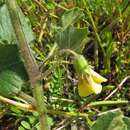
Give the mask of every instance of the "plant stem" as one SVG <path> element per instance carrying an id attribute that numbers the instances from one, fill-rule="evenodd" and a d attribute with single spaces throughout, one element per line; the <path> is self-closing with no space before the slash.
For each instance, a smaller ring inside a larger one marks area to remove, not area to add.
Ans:
<path id="1" fill-rule="evenodd" d="M 55 42 L 53 46 L 51 49 L 51 50 L 45 59 L 42 63 L 43 64 L 47 63 L 45 62 L 48 61 L 53 55 L 54 57 L 54 53 L 57 47 L 57 44 Z"/>
<path id="2" fill-rule="evenodd" d="M 2 96 L 0 96 L 0 101 L 7 104 L 13 105 L 23 110 L 29 111 L 33 111 L 34 107 L 30 104 L 26 104 L 20 103 L 15 101 Z"/>
<path id="3" fill-rule="evenodd" d="M 87 0 L 83 0 L 83 2 L 85 6 L 88 17 L 92 25 L 92 27 L 94 31 L 97 41 L 102 51 L 104 56 L 105 56 L 105 51 L 102 45 L 102 43 L 100 37 L 98 33 L 98 31 L 92 16 L 91 12 L 89 11 L 88 2 Z M 97 66 L 98 64 L 98 46 L 96 42 L 95 47 L 95 60 Z"/>
<path id="4" fill-rule="evenodd" d="M 33 106 L 37 106 L 36 105 L 35 99 L 31 96 L 21 91 L 16 95 L 18 96 L 25 100 L 29 103 L 33 105 Z"/>
<path id="5" fill-rule="evenodd" d="M 48 112 L 49 114 L 58 115 L 66 117 L 77 117 L 75 116 L 80 117 L 86 117 L 84 118 L 88 117 L 88 114 L 84 113 L 72 112 L 67 112 L 56 110 L 49 110 Z"/>
<path id="6" fill-rule="evenodd" d="M 72 117 L 81 117 L 85 119 L 87 124 L 90 125 L 92 124 L 92 121 L 89 119 L 88 114 L 84 113 L 76 112 L 67 112 L 56 110 L 50 110 L 49 108 L 48 113 L 54 115 L 58 115 L 69 118 Z"/>
<path id="7" fill-rule="evenodd" d="M 93 19 L 91 12 L 89 10 L 88 6 L 88 2 L 84 0 L 83 1 L 85 6 L 89 19 L 91 23 L 96 36 L 98 42 L 104 54 L 104 48 L 102 46 L 101 40 L 99 34 L 98 36 L 98 31 Z"/>
<path id="8" fill-rule="evenodd" d="M 88 123 L 91 127 L 92 122 L 91 121 L 88 117 L 88 114 L 84 113 L 76 112 L 67 112 L 56 110 L 48 109 L 48 113 L 53 115 L 57 115 L 67 117 L 67 118 L 74 117 L 82 117 L 86 119 L 87 125 Z M 93 102 L 84 106 L 84 108 L 87 107 L 104 106 L 108 106 L 123 105 L 128 105 L 129 103 L 129 101 L 127 100 L 111 101 L 110 100 L 108 101 L 101 101 Z M 18 102 L 8 99 L 4 97 L 0 96 L 0 101 L 2 101 L 2 102 L 10 104 L 16 106 L 21 109 L 22 109 L 26 110 L 25 109 L 29 111 L 36 111 L 35 106 L 33 106 L 29 104 L 18 103 Z"/>
<path id="9" fill-rule="evenodd" d="M 106 101 L 99 101 L 90 103 L 84 106 L 84 107 L 88 107 L 103 106 L 108 106 L 123 105 L 128 105 L 129 103 L 129 101 L 127 100 L 122 100 L 112 101 L 108 100 Z M 35 104 L 31 105 L 33 104 L 25 104 L 17 102 L 13 100 L 11 100 L 5 97 L 1 96 L 0 97 L 0 101 L 8 104 L 16 106 L 21 109 L 25 109 L 29 111 L 36 111 L 35 106 L 32 106 Z M 56 110 L 48 109 L 47 113 L 55 115 L 58 115 L 68 117 L 74 117 L 72 116 L 76 117 L 74 116 L 82 117 L 86 117 L 89 115 L 85 113 L 71 112 L 67 112 Z"/>
<path id="10" fill-rule="evenodd" d="M 89 107 L 102 106 L 109 106 L 122 105 L 126 105 L 130 102 L 127 100 L 119 100 L 115 101 L 101 101 L 93 102 L 85 106 Z"/>
<path id="11" fill-rule="evenodd" d="M 74 51 L 70 49 L 63 49 L 58 53 L 64 53 L 65 52 L 71 54 L 76 57 L 79 55 Z"/>
<path id="12" fill-rule="evenodd" d="M 18 42 L 18 46 L 21 53 L 21 57 L 22 57 L 24 61 L 24 65 L 27 71 L 29 78 L 31 86 L 33 90 L 33 94 L 36 101 L 36 108 L 39 114 L 39 118 L 41 130 L 48 130 L 46 115 L 46 109 L 44 101 L 43 91 L 41 82 L 41 74 L 34 58 L 31 52 L 31 50 L 28 45 L 27 41 L 25 37 L 20 19 L 18 12 L 19 12 L 17 4 L 15 0 L 6 0 L 7 8 L 8 6 L 9 13 L 16 37 Z M 36 78 L 36 77 L 40 77 L 40 78 Z"/>

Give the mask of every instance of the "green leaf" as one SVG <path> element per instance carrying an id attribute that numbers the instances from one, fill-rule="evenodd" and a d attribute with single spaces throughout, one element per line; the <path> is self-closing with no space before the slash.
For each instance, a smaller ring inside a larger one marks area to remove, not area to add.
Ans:
<path id="1" fill-rule="evenodd" d="M 23 127 L 30 130 L 31 128 L 30 124 L 26 121 L 22 121 L 21 124 Z"/>
<path id="2" fill-rule="evenodd" d="M 0 9 L 0 41 L 5 41 L 2 43 L 5 44 L 17 44 L 17 42 L 14 31 L 13 30 L 13 29 L 10 18 L 8 10 L 6 5 L 5 4 L 1 6 Z M 34 41 L 34 36 L 32 32 L 31 27 L 29 23 L 29 21 L 27 21 L 27 17 L 26 19 L 20 8 L 18 8 L 18 11 L 17 11 L 19 15 L 21 23 L 21 24 L 23 28 L 22 28 L 28 43 L 32 43 L 30 42 Z M 2 42 L 0 42 L 1 45 Z"/>
<path id="3" fill-rule="evenodd" d="M 33 116 L 37 118 L 39 116 L 38 112 L 33 112 L 33 114 L 32 112 Z"/>
<path id="4" fill-rule="evenodd" d="M 15 45 L 0 45 L 0 95 L 5 96 L 11 96 L 17 93 L 21 90 L 21 88 L 25 83 L 28 79 L 27 74 L 24 67 L 22 60 L 20 58 L 17 46 Z"/>
<path id="5" fill-rule="evenodd" d="M 16 114 L 18 115 L 16 116 L 20 116 L 22 113 L 22 111 L 15 106 L 10 106 L 10 110 Z"/>
<path id="6" fill-rule="evenodd" d="M 87 38 L 88 30 L 87 28 L 75 28 L 71 26 L 69 26 L 69 27 L 64 30 L 65 31 L 59 32 L 56 36 L 56 41 L 60 48 L 63 49 L 71 49 L 77 52 L 82 52 L 83 49 L 86 43 L 88 36 Z"/>
<path id="7" fill-rule="evenodd" d="M 9 15 L 9 13 L 6 5 L 4 4 L 0 6 L 0 95 L 8 97 L 18 93 L 21 89 L 22 86 L 26 84 L 25 83 L 28 79 L 22 59 L 19 54 L 19 50 L 17 46 L 18 43 L 17 42 L 15 34 L 13 30 L 13 29 Z M 17 11 L 20 17 L 20 19 L 23 31 L 25 35 L 27 42 L 30 43 L 34 40 L 34 37 L 32 32 L 31 27 L 29 23 L 22 12 L 20 8 L 18 8 L 18 11 Z"/>
<path id="8" fill-rule="evenodd" d="M 62 25 L 64 29 L 71 25 L 75 23 L 79 20 L 84 16 L 83 10 L 79 9 L 81 8 L 76 7 L 75 8 L 67 10 L 63 15 L 62 18 Z"/>
<path id="9" fill-rule="evenodd" d="M 21 63 L 21 61 L 17 46 L 15 45 L 0 45 L 0 70 L 3 70 L 5 68 L 11 67 L 12 65 Z"/>
<path id="10" fill-rule="evenodd" d="M 127 130 L 130 130 L 130 118 L 126 117 L 124 117 L 123 120 L 127 126 Z"/>
<path id="11" fill-rule="evenodd" d="M 47 121 L 49 126 L 52 127 L 50 126 L 54 125 L 54 122 L 52 117 L 48 116 L 47 117 Z"/>
<path id="12" fill-rule="evenodd" d="M 108 112 L 104 114 L 100 117 L 99 117 L 90 130 L 130 130 L 126 128 L 128 127 L 127 126 L 123 120 L 123 116 L 122 112 L 118 110 L 119 111 L 112 112 Z"/>
<path id="13" fill-rule="evenodd" d="M 18 130 L 24 130 L 26 129 L 21 126 L 20 127 L 19 125 Z"/>
<path id="14" fill-rule="evenodd" d="M 39 123 L 35 126 L 36 128 L 36 130 L 42 130 L 40 128 L 40 124 Z"/>
<path id="15" fill-rule="evenodd" d="M 0 95 L 7 96 L 12 96 L 10 95 L 16 94 L 20 91 L 22 86 L 24 82 L 23 81 L 17 74 L 18 73 L 16 73 L 12 71 L 8 70 L 6 71 L 2 71 L 0 74 Z"/>
<path id="16" fill-rule="evenodd" d="M 36 121 L 36 117 L 32 116 L 29 116 L 28 119 L 30 123 L 31 124 L 32 124 Z"/>

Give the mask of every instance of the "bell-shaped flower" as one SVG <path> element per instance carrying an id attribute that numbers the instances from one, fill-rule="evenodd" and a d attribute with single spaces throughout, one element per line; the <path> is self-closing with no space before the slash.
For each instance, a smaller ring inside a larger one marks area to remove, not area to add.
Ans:
<path id="1" fill-rule="evenodd" d="M 102 87 L 101 83 L 104 82 L 105 82 L 108 80 L 97 73 L 90 67 L 85 58 L 81 55 L 77 55 L 75 60 L 74 63 L 75 68 L 78 76 L 79 81 L 78 85 L 78 89 L 79 95 L 85 97 L 83 96 L 87 96 L 94 93 L 94 94 L 98 94 L 102 91 Z"/>

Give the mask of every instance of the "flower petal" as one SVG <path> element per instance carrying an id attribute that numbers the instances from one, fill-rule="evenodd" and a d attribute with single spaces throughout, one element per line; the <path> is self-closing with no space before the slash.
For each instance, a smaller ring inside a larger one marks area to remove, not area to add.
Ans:
<path id="1" fill-rule="evenodd" d="M 96 83 L 100 83 L 105 82 L 108 80 L 94 71 L 95 70 L 89 69 L 91 75 L 93 79 Z"/>
<path id="2" fill-rule="evenodd" d="M 80 96 L 83 97 L 88 96 L 94 92 L 92 91 L 91 87 L 86 79 L 80 79 L 78 87 L 78 91 Z"/>
<path id="3" fill-rule="evenodd" d="M 95 82 L 91 76 L 89 76 L 88 79 L 89 84 L 90 88 L 93 93 L 98 94 L 102 91 L 102 85 L 98 83 Z"/>

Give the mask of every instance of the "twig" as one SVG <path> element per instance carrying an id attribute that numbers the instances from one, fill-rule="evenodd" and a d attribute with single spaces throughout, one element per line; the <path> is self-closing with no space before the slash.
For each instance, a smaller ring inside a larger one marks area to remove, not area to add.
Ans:
<path id="1" fill-rule="evenodd" d="M 112 95 L 116 93 L 120 88 L 121 90 L 122 85 L 130 78 L 130 74 L 129 76 L 125 77 L 117 87 L 117 88 L 110 93 L 104 100 L 107 100 L 112 97 Z"/>

